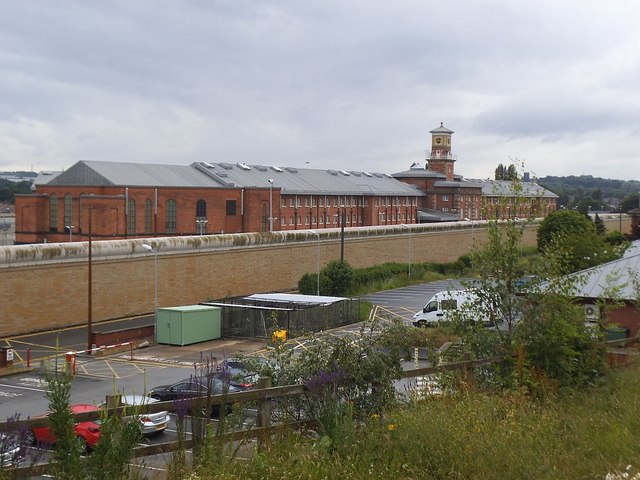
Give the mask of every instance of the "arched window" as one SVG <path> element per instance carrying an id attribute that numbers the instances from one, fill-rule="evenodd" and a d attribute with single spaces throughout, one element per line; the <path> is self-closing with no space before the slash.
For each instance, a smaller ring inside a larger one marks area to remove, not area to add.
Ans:
<path id="1" fill-rule="evenodd" d="M 176 202 L 172 199 L 168 199 L 166 206 L 166 226 L 165 224 L 166 233 L 170 233 L 175 234 L 176 232 Z"/>
<path id="2" fill-rule="evenodd" d="M 153 234 L 152 229 L 153 221 L 152 223 L 153 215 L 152 202 L 149 198 L 145 202 L 145 234 Z"/>
<path id="3" fill-rule="evenodd" d="M 197 231 L 200 235 L 207 231 L 207 205 L 205 200 L 199 199 L 196 204 L 196 223 Z"/>
<path id="4" fill-rule="evenodd" d="M 136 201 L 133 199 L 129 199 L 127 206 L 127 235 L 136 235 Z"/>
<path id="5" fill-rule="evenodd" d="M 73 225 L 72 220 L 72 195 L 68 192 L 64 197 L 64 223 L 65 227 Z"/>
<path id="6" fill-rule="evenodd" d="M 57 232 L 58 214 L 58 199 L 57 194 L 53 193 L 55 194 L 51 194 L 49 201 L 50 219 L 50 232 Z"/>

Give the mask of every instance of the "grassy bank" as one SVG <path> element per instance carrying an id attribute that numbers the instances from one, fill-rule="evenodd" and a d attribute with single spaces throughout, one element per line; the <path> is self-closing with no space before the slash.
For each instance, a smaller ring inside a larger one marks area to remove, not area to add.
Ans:
<path id="1" fill-rule="evenodd" d="M 343 418 L 342 439 L 329 447 L 319 438 L 291 434 L 275 442 L 248 460 L 214 460 L 192 479 L 298 478 L 317 479 L 333 478 L 350 479 L 576 479 L 632 478 L 640 467 L 640 368 L 630 367 L 611 375 L 602 386 L 561 398 L 549 397 L 542 402 L 515 393 L 503 396 L 469 392 L 432 397 L 370 420 L 363 426 Z"/>

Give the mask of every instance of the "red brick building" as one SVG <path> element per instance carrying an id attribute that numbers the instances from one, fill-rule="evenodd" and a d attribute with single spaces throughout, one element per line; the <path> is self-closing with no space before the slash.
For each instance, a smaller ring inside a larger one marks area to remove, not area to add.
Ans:
<path id="1" fill-rule="evenodd" d="M 156 236 L 192 235 L 280 230 L 307 230 L 339 227 L 341 218 L 347 227 L 414 223 L 424 195 L 419 189 L 393 179 L 390 175 L 370 172 L 283 168 L 272 166 L 199 162 L 187 166 L 85 161 L 80 161 L 67 170 L 43 181 L 36 181 L 34 194 L 16 196 L 16 243 L 60 242 L 86 240 L 90 234 L 96 239 L 146 238 Z"/>
<path id="2" fill-rule="evenodd" d="M 407 171 L 394 174 L 360 171 L 305 169 L 260 165 L 198 162 L 188 165 L 160 165 L 116 162 L 80 161 L 64 172 L 40 175 L 34 184 L 34 194 L 16 196 L 16 244 L 87 240 L 90 234 L 97 239 L 146 238 L 156 236 L 191 235 L 264 231 L 340 228 L 342 219 L 346 227 L 389 225 L 483 219 L 486 212 L 490 214 L 526 216 L 539 211 L 546 214 L 554 210 L 557 196 L 532 183 L 524 183 L 523 192 L 531 198 L 523 210 L 507 207 L 513 193 L 507 188 L 510 184 L 487 180 L 467 180 L 454 172 L 455 157 L 451 150 L 453 132 L 442 125 L 431 131 L 431 149 L 425 169 L 416 163 Z"/>
<path id="3" fill-rule="evenodd" d="M 497 216 L 500 218 L 538 216 L 545 216 L 557 208 L 557 195 L 541 187 L 525 178 L 523 182 L 518 182 L 519 191 L 515 192 L 513 183 L 506 181 L 465 179 L 460 175 L 455 175 L 454 166 L 457 159 L 452 153 L 452 131 L 442 124 L 429 132 L 432 136 L 430 153 L 427 158 L 427 163 L 425 168 L 415 162 L 409 170 L 393 174 L 394 178 L 417 187 L 425 193 L 424 208 L 418 212 L 418 222 L 462 220 L 480 220 Z"/>

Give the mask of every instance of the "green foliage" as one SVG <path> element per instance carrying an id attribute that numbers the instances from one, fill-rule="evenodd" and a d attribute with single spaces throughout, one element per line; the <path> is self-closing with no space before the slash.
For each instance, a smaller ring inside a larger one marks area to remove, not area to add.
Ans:
<path id="1" fill-rule="evenodd" d="M 621 206 L 619 211 L 626 212 L 638 206 L 638 192 L 640 188 L 640 182 L 634 180 L 626 181 L 600 178 L 587 175 L 562 177 L 550 176 L 538 178 L 537 183 L 543 187 L 559 195 L 558 203 L 568 209 L 578 208 L 583 214 L 591 206 L 593 210 L 607 210 Z M 635 203 L 631 200 L 635 194 Z M 611 199 L 611 206 L 606 199 Z"/>
<path id="2" fill-rule="evenodd" d="M 538 248 L 542 250 L 551 242 L 554 237 L 562 234 L 569 237 L 578 236 L 578 237 L 591 232 L 595 232 L 595 228 L 592 222 L 584 215 L 572 210 L 558 210 L 548 215 L 540 224 L 537 231 Z"/>
<path id="3" fill-rule="evenodd" d="M 14 182 L 4 179 L 0 179 L 0 202 L 7 202 L 12 204 L 15 203 L 15 194 L 31 194 L 31 182 L 25 181 L 18 182 Z"/>
<path id="4" fill-rule="evenodd" d="M 629 244 L 628 240 L 626 239 L 625 235 L 618 230 L 613 230 L 606 233 L 604 239 L 606 243 L 612 246 L 622 246 L 625 250 L 628 248 Z"/>
<path id="5" fill-rule="evenodd" d="M 408 346 L 403 341 L 406 328 L 396 324 L 383 325 L 378 322 L 364 322 L 357 336 L 311 336 L 301 339 L 306 348 L 295 351 L 282 345 L 270 350 L 265 362 L 252 365 L 260 374 L 270 376 L 274 385 L 306 384 L 309 392 L 305 395 L 283 400 L 277 408 L 286 419 L 313 419 L 319 422 L 319 434 L 328 438 L 325 442 L 327 447 L 336 448 L 351 439 L 349 422 L 360 421 L 373 413 L 382 411 L 395 404 L 395 390 L 393 382 L 401 376 L 400 357 Z"/>
<path id="6" fill-rule="evenodd" d="M 269 445 L 247 460 L 237 461 L 214 473 L 202 472 L 197 478 L 201 480 L 236 480 L 248 478 L 271 480 L 286 478 L 321 479 L 325 478 L 389 480 L 412 479 L 522 479 L 633 478 L 640 466 L 640 413 L 637 408 L 640 391 L 640 375 L 636 367 L 616 373 L 606 384 L 562 397 L 551 396 L 542 402 L 516 392 L 493 395 L 485 394 L 432 396 L 416 402 L 408 407 L 375 416 L 360 424 L 348 448 L 332 449 L 323 448 L 323 438 L 294 432 Z"/>
<path id="7" fill-rule="evenodd" d="M 509 180 L 513 181 L 518 179 L 518 173 L 515 165 L 511 164 L 507 167 L 502 164 L 499 164 L 495 171 L 495 180 Z"/>
<path id="8" fill-rule="evenodd" d="M 130 470 L 130 462 L 133 456 L 133 450 L 143 439 L 141 423 L 137 421 L 124 421 L 123 415 L 137 415 L 137 408 L 132 408 L 120 415 L 103 416 L 100 422 L 100 440 L 87 460 L 85 479 L 116 480 L 127 478 Z"/>
<path id="9" fill-rule="evenodd" d="M 428 282 L 448 277 L 468 274 L 471 269 L 471 257 L 466 255 L 453 262 L 433 264 L 429 262 L 413 264 L 411 278 L 407 274 L 409 265 L 401 263 L 388 263 L 376 265 L 367 268 L 353 269 L 353 280 L 347 295 L 361 295 L 371 292 L 402 287 L 407 285 Z M 298 283 L 298 289 L 301 294 L 315 295 L 317 288 L 317 274 L 307 273 L 301 277 Z M 320 279 L 320 293 L 326 295 L 330 290 L 329 286 L 330 280 L 323 269 Z"/>
<path id="10" fill-rule="evenodd" d="M 321 271 L 321 294 L 335 296 L 346 296 L 353 284 L 354 274 L 353 268 L 346 262 L 342 262 L 338 260 L 335 260 L 328 263 Z M 326 291 L 322 289 L 324 283 L 322 277 L 326 276 Z"/>
<path id="11" fill-rule="evenodd" d="M 84 452 L 84 446 L 77 440 L 74 427 L 75 423 L 70 406 L 70 396 L 72 385 L 72 377 L 70 373 L 62 373 L 58 372 L 49 374 L 45 377 L 49 389 L 44 393 L 49 403 L 49 419 L 51 423 L 51 430 L 56 440 L 54 447 L 53 461 L 51 463 L 51 472 L 57 478 L 62 478 L 70 480 L 82 480 L 86 478 L 83 459 L 81 456 Z"/>
<path id="12" fill-rule="evenodd" d="M 634 192 L 623 199 L 620 203 L 618 211 L 621 212 L 628 212 L 640 206 L 640 194 Z"/>
<path id="13" fill-rule="evenodd" d="M 604 235 L 605 234 L 607 230 L 603 220 L 602 219 L 598 214 L 595 214 L 594 223 L 595 228 L 597 233 L 600 235 Z"/>

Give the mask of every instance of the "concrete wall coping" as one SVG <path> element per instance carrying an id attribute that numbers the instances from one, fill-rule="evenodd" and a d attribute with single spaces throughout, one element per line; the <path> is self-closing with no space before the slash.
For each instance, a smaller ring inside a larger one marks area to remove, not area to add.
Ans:
<path id="1" fill-rule="evenodd" d="M 240 233 L 193 236 L 139 238 L 122 240 L 93 240 L 92 245 L 92 261 L 96 261 L 127 257 L 137 257 L 148 256 L 156 252 L 158 256 L 248 248 L 265 247 L 289 243 L 340 240 L 340 228 L 327 228 L 268 232 Z M 48 263 L 88 262 L 88 241 L 78 242 L 48 243 L 39 244 L 0 246 L 0 269 L 10 267 L 27 266 Z M 461 221 L 436 223 L 345 228 L 345 239 L 428 233 L 434 233 L 440 231 L 463 230 L 483 227 L 487 221 Z M 153 252 L 142 245 L 152 246 Z"/>

